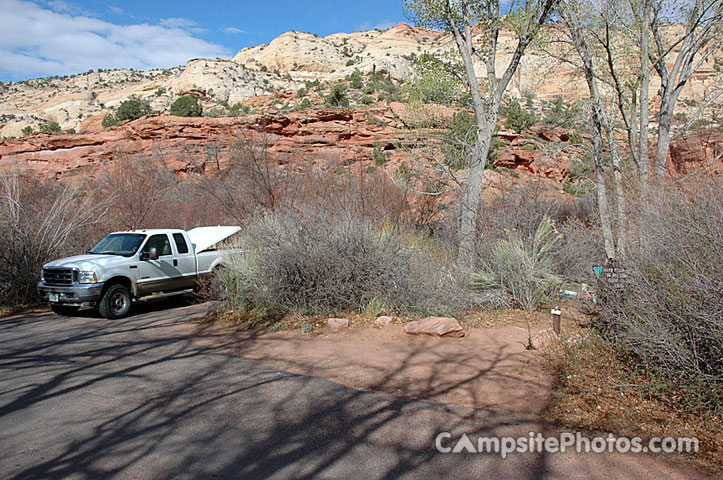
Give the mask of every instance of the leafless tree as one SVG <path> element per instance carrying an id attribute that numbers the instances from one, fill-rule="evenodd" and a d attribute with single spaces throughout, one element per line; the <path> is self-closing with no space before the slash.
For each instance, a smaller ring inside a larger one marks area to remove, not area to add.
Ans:
<path id="1" fill-rule="evenodd" d="M 451 31 L 463 62 L 477 126 L 477 133 L 469 160 L 469 174 L 466 180 L 460 210 L 458 262 L 459 266 L 469 266 L 473 255 L 477 217 L 487 156 L 498 119 L 498 114 L 504 93 L 513 77 L 527 48 L 532 42 L 541 26 L 546 23 L 559 0 L 542 0 L 513 3 L 505 16 L 501 13 L 499 0 L 404 0 L 403 5 L 417 24 Z M 499 35 L 503 25 L 509 26 L 517 35 L 517 43 L 510 60 L 501 77 L 497 75 L 497 55 Z M 487 74 L 486 84 L 481 86 L 475 71 L 475 58 L 483 63 Z"/>
<path id="2" fill-rule="evenodd" d="M 604 103 L 594 62 L 594 52 L 590 46 L 590 31 L 591 23 L 589 15 L 591 5 L 587 2 L 569 0 L 560 5 L 559 12 L 564 22 L 564 28 L 561 33 L 566 35 L 579 57 L 579 63 L 568 60 L 578 66 L 584 74 L 588 86 L 592 111 L 593 129 L 593 155 L 595 167 L 596 188 L 599 212 L 606 253 L 609 258 L 619 258 L 625 255 L 627 231 L 627 222 L 625 208 L 626 202 L 620 166 L 620 157 L 614 130 L 612 125 L 613 121 L 604 109 Z M 615 215 L 612 214 L 608 195 L 605 163 L 603 156 L 604 140 L 606 136 L 612 158 L 613 168 L 614 188 L 617 210 Z M 613 216 L 617 225 L 617 240 L 613 227 Z"/>
<path id="3" fill-rule="evenodd" d="M 80 242 L 74 242 L 76 234 L 100 219 L 106 211 L 105 205 L 94 200 L 87 192 L 83 185 L 68 182 L 60 184 L 36 181 L 14 174 L 0 176 L 0 263 L 3 267 L 0 271 L 0 302 L 6 305 L 34 303 L 35 299 L 35 285 L 39 278 L 41 268 L 44 263 L 63 253 L 70 253 L 78 248 Z"/>
<path id="4" fill-rule="evenodd" d="M 170 205 L 169 194 L 177 182 L 174 172 L 167 168 L 158 154 L 144 155 L 140 154 L 135 156 L 118 158 L 108 163 L 98 180 L 100 199 L 110 200 L 109 221 L 115 222 L 114 228 L 143 228 L 163 226 L 168 226 Z"/>

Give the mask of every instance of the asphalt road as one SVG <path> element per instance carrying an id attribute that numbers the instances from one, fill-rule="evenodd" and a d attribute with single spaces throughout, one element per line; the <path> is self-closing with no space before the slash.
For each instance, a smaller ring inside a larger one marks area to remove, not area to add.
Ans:
<path id="1" fill-rule="evenodd" d="M 204 305 L 178 306 L 164 302 L 138 307 L 132 317 L 118 321 L 105 320 L 88 311 L 70 319 L 49 313 L 37 313 L 0 319 L 0 478 L 26 479 L 49 478 L 348 478 L 532 478 L 686 478 L 690 473 L 647 456 L 576 454 L 514 454 L 504 460 L 492 454 L 441 454 L 435 449 L 434 440 L 438 432 L 451 431 L 453 438 L 497 435 L 524 436 L 530 431 L 555 432 L 533 418 L 393 397 L 386 394 L 358 391 L 318 378 L 291 374 L 199 346 L 180 325 L 204 312 Z"/>

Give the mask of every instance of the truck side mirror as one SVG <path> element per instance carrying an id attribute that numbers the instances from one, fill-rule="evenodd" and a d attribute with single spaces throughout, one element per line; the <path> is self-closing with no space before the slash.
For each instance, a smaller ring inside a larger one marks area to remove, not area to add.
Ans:
<path id="1" fill-rule="evenodd" d="M 141 261 L 146 260 L 157 260 L 159 257 L 157 250 L 155 247 L 151 247 L 148 251 L 145 251 L 141 252 L 140 259 Z"/>

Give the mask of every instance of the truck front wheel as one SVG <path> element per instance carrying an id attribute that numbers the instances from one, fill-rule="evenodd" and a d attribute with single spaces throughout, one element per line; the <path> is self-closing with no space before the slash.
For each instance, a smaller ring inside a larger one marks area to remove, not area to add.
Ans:
<path id="1" fill-rule="evenodd" d="M 66 316 L 71 316 L 78 312 L 79 308 L 78 306 L 71 306 L 59 304 L 50 304 L 50 307 L 53 312 L 59 315 Z"/>
<path id="2" fill-rule="evenodd" d="M 124 286 L 120 284 L 116 284 L 109 287 L 103 295 L 99 303 L 99 311 L 102 316 L 109 319 L 116 319 L 124 317 L 129 313 L 131 305 L 131 296 L 129 290 Z"/>

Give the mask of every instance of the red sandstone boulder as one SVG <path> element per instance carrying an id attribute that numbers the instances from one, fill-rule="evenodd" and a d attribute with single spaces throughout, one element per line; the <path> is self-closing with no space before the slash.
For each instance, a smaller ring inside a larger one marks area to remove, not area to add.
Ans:
<path id="1" fill-rule="evenodd" d="M 464 336 L 464 330 L 456 319 L 447 317 L 428 317 L 421 320 L 409 322 L 405 327 L 405 333 L 413 335 L 427 335 L 443 337 L 451 337 L 460 338 Z"/>
<path id="2" fill-rule="evenodd" d="M 531 344 L 534 349 L 539 349 L 550 343 L 558 338 L 557 334 L 550 328 L 541 331 L 535 335 L 531 339 Z"/>

